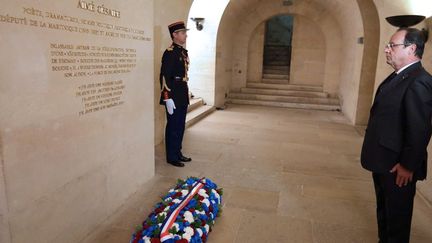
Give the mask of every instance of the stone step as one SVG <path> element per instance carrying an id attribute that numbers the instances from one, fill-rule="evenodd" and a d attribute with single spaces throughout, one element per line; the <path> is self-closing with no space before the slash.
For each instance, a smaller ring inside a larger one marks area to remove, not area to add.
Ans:
<path id="1" fill-rule="evenodd" d="M 288 50 L 291 48 L 288 46 L 264 46 L 264 49 L 267 50 Z"/>
<path id="2" fill-rule="evenodd" d="M 267 69 L 263 69 L 263 74 L 271 74 L 284 75 L 288 75 L 289 73 L 289 71 L 287 70 Z"/>
<path id="3" fill-rule="evenodd" d="M 287 84 L 289 83 L 289 79 L 262 79 L 262 83 L 271 84 Z"/>
<path id="4" fill-rule="evenodd" d="M 339 105 L 339 100 L 334 98 L 309 97 L 286 96 L 284 95 L 269 95 L 257 94 L 239 93 L 235 93 L 231 92 L 228 97 L 229 97 L 229 99 L 252 100 L 266 101 L 281 102 L 291 103 L 312 104 L 335 105 Z"/>
<path id="5" fill-rule="evenodd" d="M 289 75 L 272 74 L 271 74 L 263 74 L 263 79 L 282 79 L 287 80 L 289 79 Z"/>
<path id="6" fill-rule="evenodd" d="M 264 53 L 264 58 L 269 58 L 271 59 L 272 57 L 289 58 L 290 56 L 288 51 L 281 51 L 283 52 L 277 51 L 268 51 Z"/>
<path id="7" fill-rule="evenodd" d="M 290 70 L 290 66 L 286 65 L 265 65 L 264 64 L 263 69 L 268 70 L 279 70 L 288 71 Z"/>
<path id="8" fill-rule="evenodd" d="M 264 62 L 266 66 L 269 65 L 274 65 L 285 66 L 289 66 L 290 64 L 291 63 L 287 60 L 280 61 L 276 60 L 273 61 L 273 60 L 269 61 L 264 61 Z"/>
<path id="9" fill-rule="evenodd" d="M 192 98 L 189 103 L 190 103 L 187 110 L 188 112 L 192 111 L 197 108 L 205 104 L 204 103 L 204 102 L 202 98 Z"/>
<path id="10" fill-rule="evenodd" d="M 299 85 L 285 84 L 276 84 L 260 83 L 256 83 L 248 82 L 247 85 L 248 88 L 252 88 L 271 89 L 290 90 L 309 91 L 314 91 L 321 92 L 323 91 L 322 86 Z"/>
<path id="11" fill-rule="evenodd" d="M 335 105 L 313 104 L 307 104 L 295 103 L 279 102 L 271 101 L 249 100 L 235 99 L 231 99 L 227 101 L 229 102 L 228 103 L 236 104 L 255 105 L 265 106 L 278 107 L 292 108 L 303 109 L 324 110 L 331 111 L 340 111 L 340 107 L 339 105 Z"/>
<path id="12" fill-rule="evenodd" d="M 267 89 L 251 88 L 241 88 L 241 93 L 255 94 L 272 95 L 286 96 L 307 97 L 324 98 L 328 98 L 329 96 L 328 94 L 324 92 L 308 91 L 286 90 Z"/>
<path id="13" fill-rule="evenodd" d="M 186 118 L 186 128 L 190 127 L 191 126 L 199 121 L 208 115 L 215 110 L 215 107 L 207 105 L 203 105 L 196 108 L 192 110 L 193 111 L 187 113 Z"/>

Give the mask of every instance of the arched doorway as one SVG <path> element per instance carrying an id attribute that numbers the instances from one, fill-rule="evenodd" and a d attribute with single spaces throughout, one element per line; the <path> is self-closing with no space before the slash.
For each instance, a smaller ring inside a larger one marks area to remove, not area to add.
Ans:
<path id="1" fill-rule="evenodd" d="M 289 83 L 289 79 L 291 59 L 293 26 L 294 18 L 292 15 L 278 15 L 266 21 L 265 26 L 264 46 L 262 78 L 263 82 L 278 83 Z"/>
<path id="2" fill-rule="evenodd" d="M 209 0 L 194 0 L 189 13 L 187 27 L 190 31 L 188 33 L 187 49 L 188 49 L 191 62 L 189 73 L 189 86 L 190 90 L 195 97 L 201 97 L 209 105 L 213 106 L 219 104 L 215 104 L 215 78 L 216 52 L 217 34 L 222 15 L 229 1 L 230 0 L 207 1 Z M 196 27 L 196 22 L 191 19 L 194 18 L 204 18 L 202 31 Z"/>

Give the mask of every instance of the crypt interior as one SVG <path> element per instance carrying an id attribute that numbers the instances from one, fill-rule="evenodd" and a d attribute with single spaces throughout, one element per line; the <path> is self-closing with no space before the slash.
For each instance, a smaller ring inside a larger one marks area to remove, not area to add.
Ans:
<path id="1" fill-rule="evenodd" d="M 129 242 L 136 226 L 140 225 L 163 195 L 175 184 L 178 178 L 208 177 L 224 189 L 222 212 L 209 235 L 208 243 L 245 242 L 377 242 L 374 189 L 370 173 L 360 166 L 360 152 L 376 88 L 392 70 L 386 61 L 383 49 L 397 28 L 387 22 L 386 17 L 398 15 L 422 15 L 426 17 L 416 28 L 432 30 L 432 3 L 426 0 L 149 0 L 124 1 L 104 0 L 67 2 L 18 0 L 3 2 L 0 12 L 1 45 L 0 122 L 0 243 L 43 242 L 63 242 L 108 243 Z M 194 159 L 182 169 L 166 164 L 164 146 L 165 110 L 159 103 L 160 90 L 159 77 L 162 53 L 172 43 L 167 25 L 180 20 L 185 21 L 189 30 L 186 46 L 190 56 L 189 85 L 191 96 L 182 151 Z M 411 238 L 414 243 L 432 242 L 432 181 L 427 179 L 417 184 Z M 422 65 L 432 73 L 432 47 L 430 41 L 426 43 Z"/>

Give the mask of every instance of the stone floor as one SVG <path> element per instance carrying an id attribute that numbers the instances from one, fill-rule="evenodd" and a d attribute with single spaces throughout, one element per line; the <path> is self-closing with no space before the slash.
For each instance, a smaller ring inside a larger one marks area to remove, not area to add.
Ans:
<path id="1" fill-rule="evenodd" d="M 177 178 L 186 178 L 187 176 L 208 177 L 224 188 L 223 213 L 217 220 L 209 239 L 208 243 L 253 242 L 313 242 L 318 243 L 377 242 L 374 206 L 374 194 L 370 174 L 361 168 L 359 161 L 359 153 L 362 142 L 361 129 L 351 126 L 341 113 L 250 106 L 232 105 L 224 110 L 215 112 L 187 130 L 185 134 L 183 149 L 184 154 L 192 157 L 193 161 L 182 168 L 176 168 L 165 163 L 163 145 L 156 147 L 156 176 L 149 182 L 92 234 L 88 236 L 84 242 L 120 243 L 129 241 L 136 225 L 140 224 L 150 212 L 152 207 L 167 190 L 175 184 Z M 416 197 L 412 231 L 412 243 L 432 242 L 432 209 L 426 205 L 420 197 Z"/>

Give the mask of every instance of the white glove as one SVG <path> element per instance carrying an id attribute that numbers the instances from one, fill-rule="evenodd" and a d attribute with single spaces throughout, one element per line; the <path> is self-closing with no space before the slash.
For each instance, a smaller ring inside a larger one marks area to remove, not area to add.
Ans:
<path id="1" fill-rule="evenodd" d="M 169 115 L 172 115 L 174 113 L 174 109 L 176 109 L 174 102 L 172 99 L 168 99 L 163 101 L 165 101 L 165 104 Z"/>

